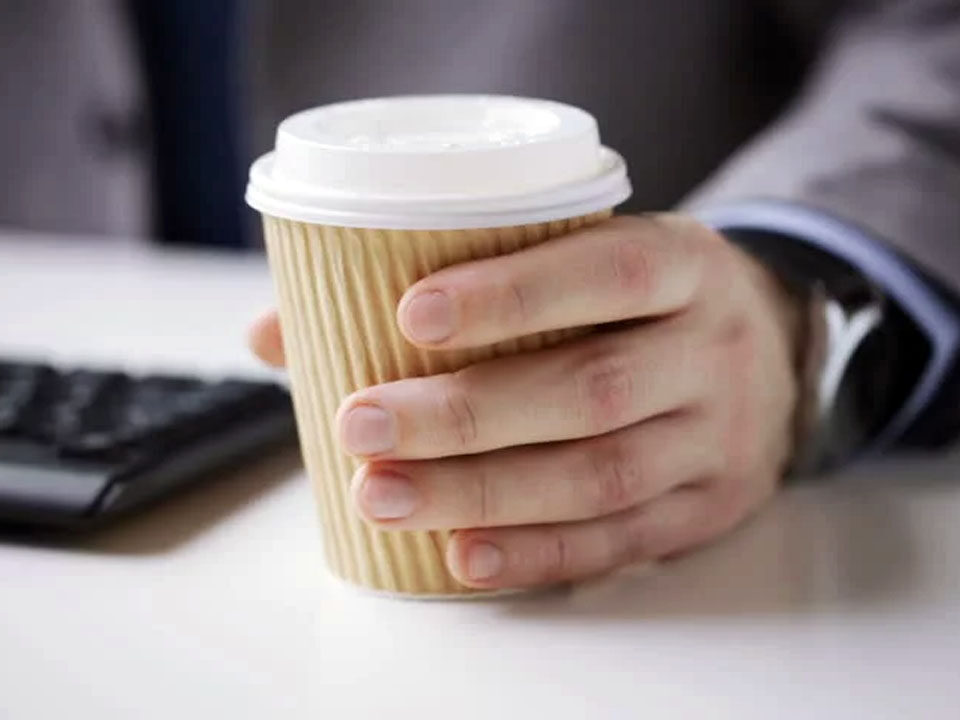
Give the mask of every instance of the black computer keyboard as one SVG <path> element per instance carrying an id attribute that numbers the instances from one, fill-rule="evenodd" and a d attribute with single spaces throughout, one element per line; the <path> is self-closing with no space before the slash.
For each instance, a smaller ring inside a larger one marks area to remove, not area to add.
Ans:
<path id="1" fill-rule="evenodd" d="M 154 375 L 137 377 L 122 373 L 87 369 L 58 370 L 43 364 L 0 360 L 0 526 L 86 527 L 137 508 L 210 471 L 294 437 L 294 422 L 288 393 L 276 384 L 237 380 L 205 381 L 198 378 Z"/>

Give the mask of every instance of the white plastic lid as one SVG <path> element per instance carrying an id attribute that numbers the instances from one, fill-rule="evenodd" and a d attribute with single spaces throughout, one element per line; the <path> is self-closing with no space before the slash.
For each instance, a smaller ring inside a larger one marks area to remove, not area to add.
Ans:
<path id="1" fill-rule="evenodd" d="M 613 207 L 629 197 L 631 190 L 624 161 L 618 154 L 601 146 L 595 118 L 578 108 L 550 101 L 504 96 L 476 95 L 441 95 L 433 96 L 406 96 L 352 101 L 310 109 L 287 118 L 278 127 L 275 150 L 253 162 L 246 194 L 247 203 L 264 214 L 306 222 L 353 227 L 400 229 L 444 229 L 494 227 L 564 219 Z"/>

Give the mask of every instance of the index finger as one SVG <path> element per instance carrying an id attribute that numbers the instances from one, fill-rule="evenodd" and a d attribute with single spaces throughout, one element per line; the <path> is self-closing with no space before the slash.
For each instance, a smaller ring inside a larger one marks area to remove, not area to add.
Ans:
<path id="1" fill-rule="evenodd" d="M 451 348 L 479 346 L 539 332 L 669 314 L 688 305 L 697 293 L 706 262 L 707 249 L 716 244 L 716 233 L 692 219 L 672 215 L 623 216 L 516 253 L 446 268 L 418 282 L 405 293 L 398 307 L 398 322 L 405 336 L 416 345 L 434 348 Z"/>

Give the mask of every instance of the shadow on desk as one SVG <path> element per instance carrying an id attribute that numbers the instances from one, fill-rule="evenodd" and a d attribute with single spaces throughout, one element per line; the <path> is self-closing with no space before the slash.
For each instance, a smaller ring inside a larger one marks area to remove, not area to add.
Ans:
<path id="1" fill-rule="evenodd" d="M 953 469 L 947 485 L 944 477 L 926 476 L 921 484 L 912 478 L 893 484 L 865 477 L 859 481 L 791 488 L 752 522 L 714 546 L 657 567 L 627 571 L 584 585 L 512 599 L 503 606 L 503 613 L 527 619 L 620 621 L 627 617 L 645 621 L 744 616 L 754 622 L 758 616 L 799 615 L 877 609 L 905 604 L 916 598 L 929 596 L 946 577 L 936 563 L 945 566 L 953 561 L 937 550 L 960 538 L 951 519 L 960 507 Z M 916 547 L 921 540 L 927 545 L 922 552 L 940 557 L 928 558 Z M 942 507 L 948 497 L 952 506 Z"/>
<path id="2" fill-rule="evenodd" d="M 298 449 L 293 445 L 271 453 L 266 457 L 246 462 L 240 467 L 229 470 L 183 489 L 153 505 L 96 530 L 61 536 L 35 536 L 3 537 L 4 542 L 18 542 L 51 547 L 64 551 L 103 554 L 149 555 L 170 552 L 193 540 L 265 496 L 296 475 L 302 466 Z"/>

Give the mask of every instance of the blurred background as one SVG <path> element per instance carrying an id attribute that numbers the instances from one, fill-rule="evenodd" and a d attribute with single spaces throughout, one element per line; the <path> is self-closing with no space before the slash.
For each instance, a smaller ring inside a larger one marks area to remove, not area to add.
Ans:
<path id="1" fill-rule="evenodd" d="M 443 0 L 163 0 L 0 0 L 0 227 L 69 233 L 148 237 L 160 242 L 242 249 L 260 247 L 258 222 L 241 200 L 250 160 L 271 148 L 275 125 L 286 115 L 309 106 L 373 95 L 445 92 L 491 92 L 547 97 L 585 107 L 598 118 L 604 142 L 626 156 L 637 191 L 628 209 L 663 209 L 674 205 L 755 132 L 771 120 L 797 88 L 831 13 L 830 2 L 784 3 L 738 0 L 637 0 L 628 4 L 611 0 L 487 0 L 478 3 Z"/>

